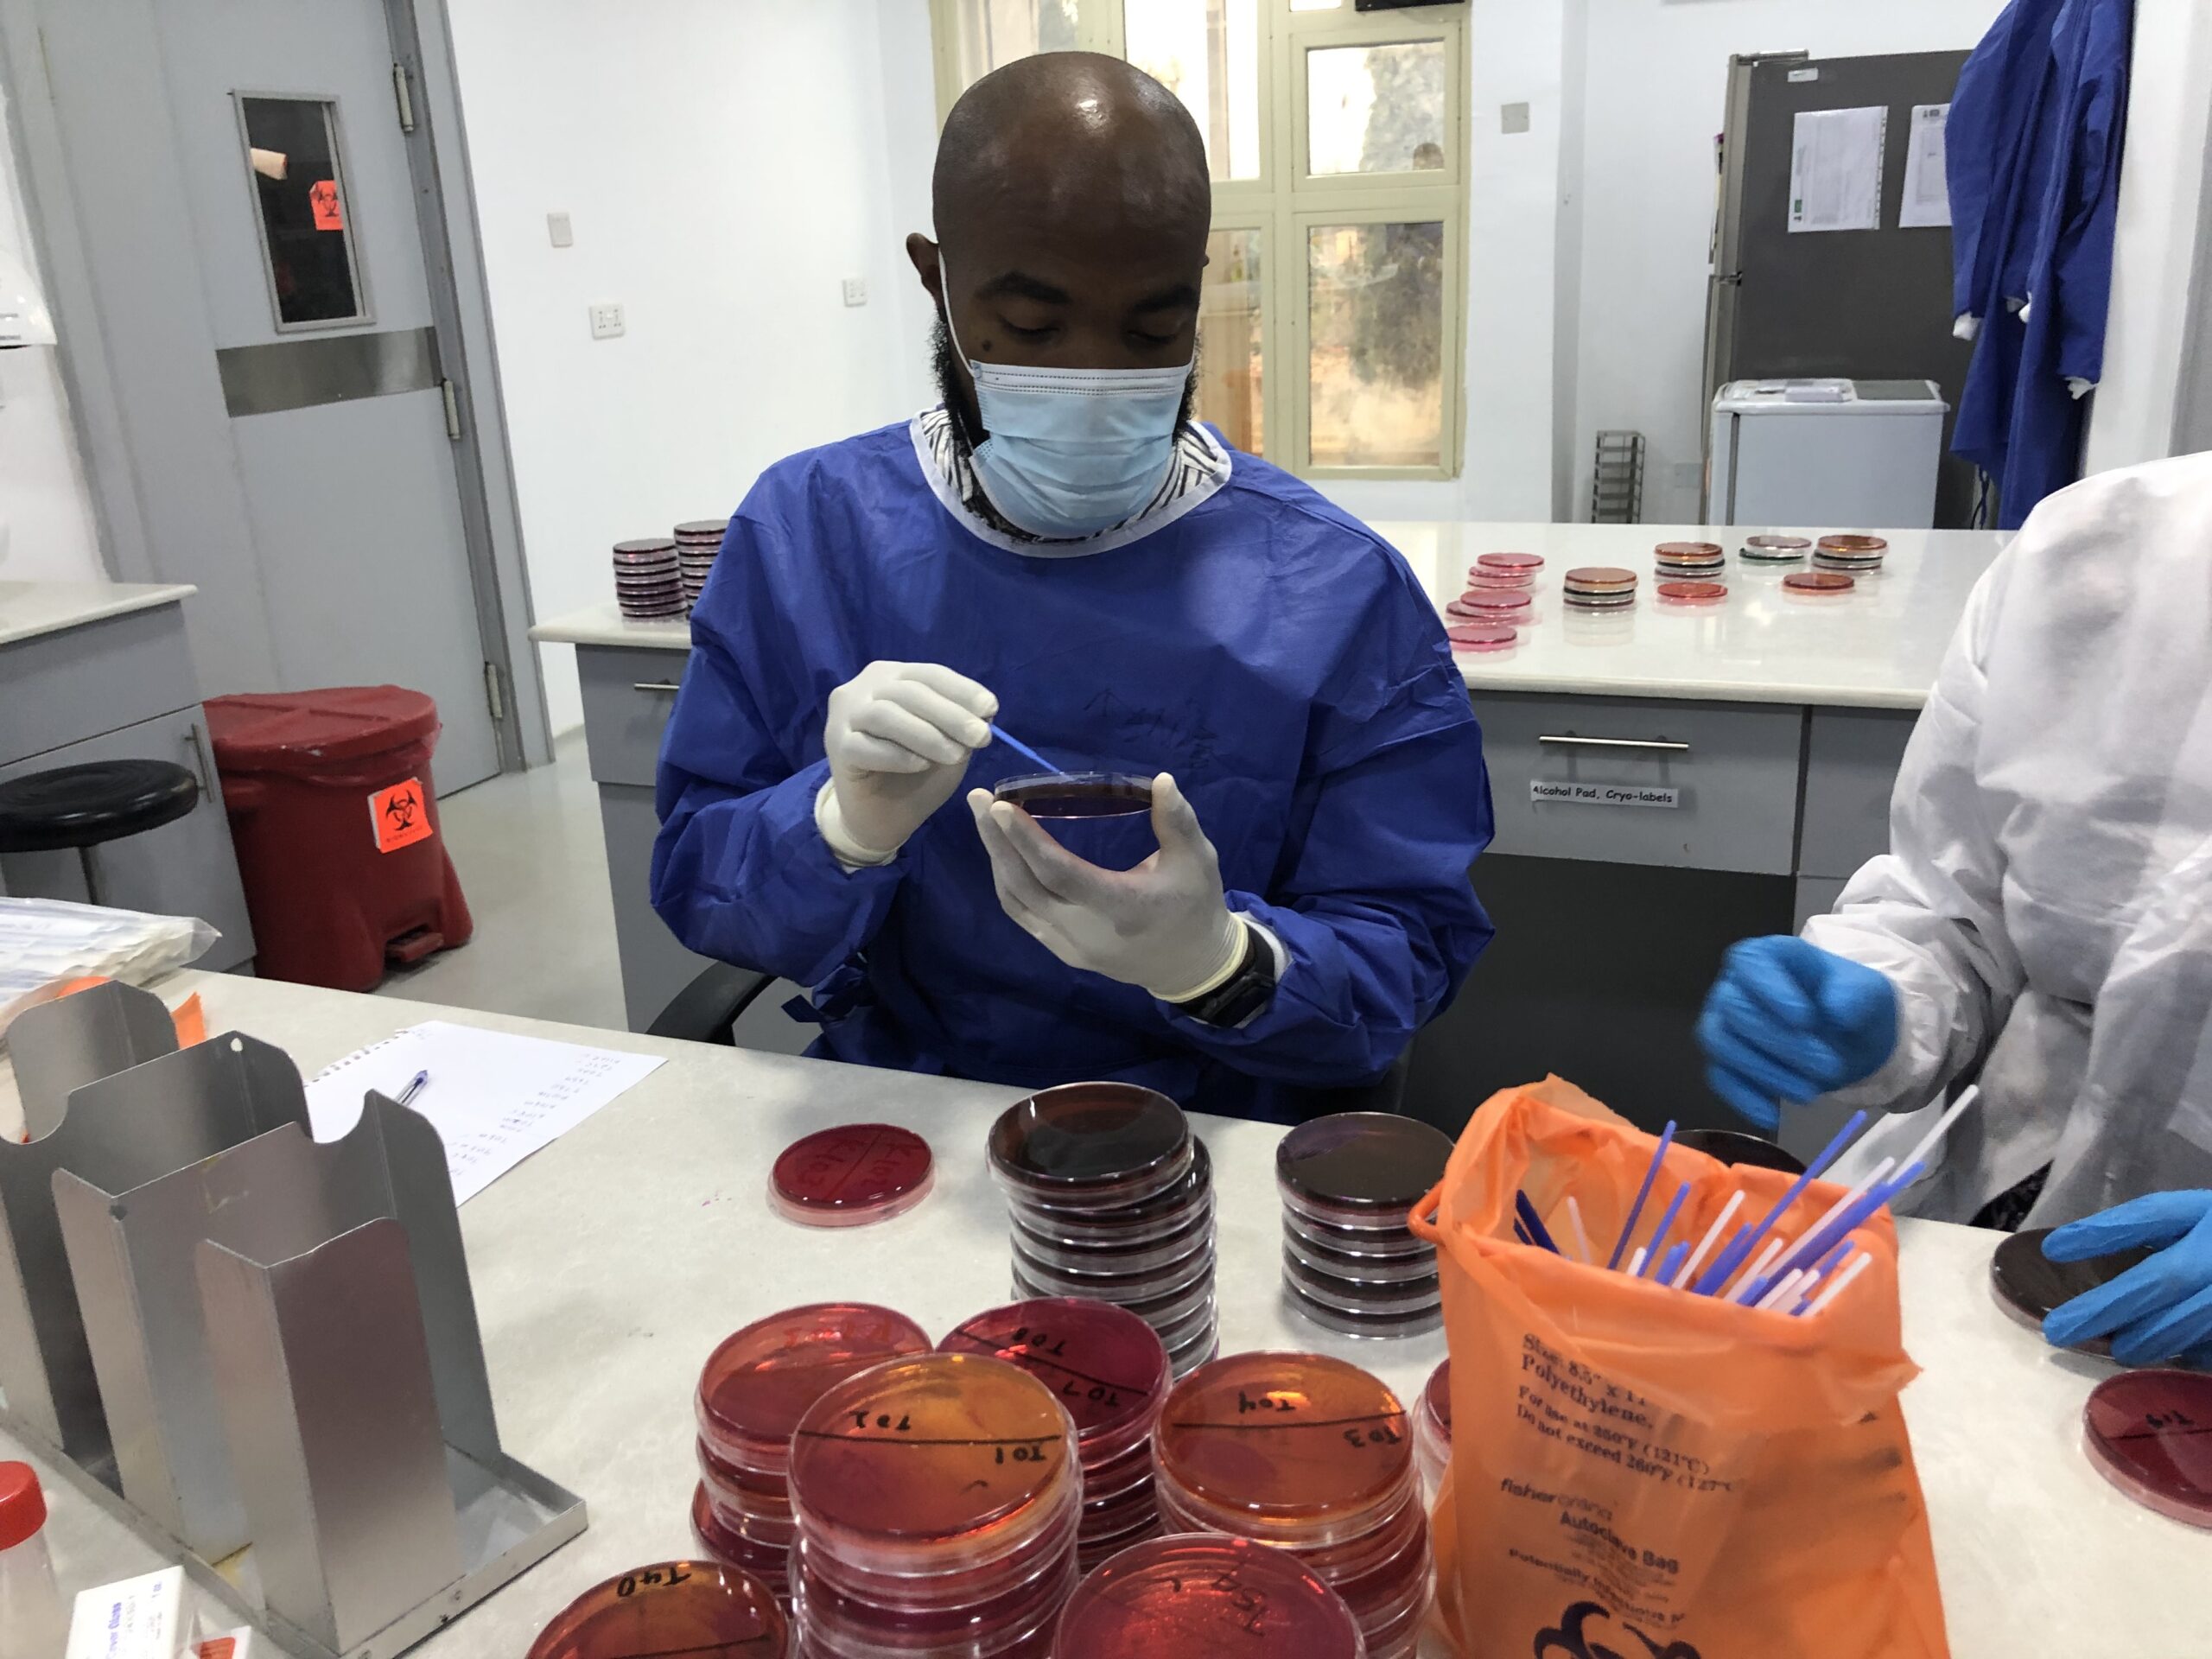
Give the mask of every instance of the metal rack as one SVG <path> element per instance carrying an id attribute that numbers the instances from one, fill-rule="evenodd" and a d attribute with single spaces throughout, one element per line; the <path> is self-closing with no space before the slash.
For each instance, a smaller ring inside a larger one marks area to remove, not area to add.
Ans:
<path id="1" fill-rule="evenodd" d="M 1596 524 L 1635 524 L 1642 521 L 1646 440 L 1640 431 L 1601 429 L 1596 434 L 1590 522 Z"/>

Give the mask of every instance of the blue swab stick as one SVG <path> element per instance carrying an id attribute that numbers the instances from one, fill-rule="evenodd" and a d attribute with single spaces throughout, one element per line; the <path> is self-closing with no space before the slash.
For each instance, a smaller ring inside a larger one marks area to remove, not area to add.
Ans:
<path id="1" fill-rule="evenodd" d="M 1675 1121 L 1669 1120 L 1665 1125 L 1622 1231 L 1615 1244 L 1606 1264 L 1609 1270 L 1618 1268 L 1663 1162 L 1664 1156 L 1672 1143 L 1677 1127 Z"/>
<path id="2" fill-rule="evenodd" d="M 1691 1247 L 1689 1241 L 1683 1240 L 1670 1247 L 1654 1277 L 1660 1283 L 1671 1284 L 1683 1259 Z"/>
<path id="3" fill-rule="evenodd" d="M 990 723 L 988 728 L 995 740 L 1004 744 L 1047 772 L 1063 776 L 1067 775 L 1063 769 L 1054 766 L 1035 752 L 1013 737 L 995 723 Z"/>
<path id="4" fill-rule="evenodd" d="M 1683 1205 L 1688 1195 L 1688 1183 L 1683 1183 L 1678 1189 L 1662 1217 L 1649 1243 L 1647 1252 L 1645 1276 L 1649 1276 L 1653 1267 L 1658 1262 L 1668 1236 Z"/>
<path id="5" fill-rule="evenodd" d="M 1728 1248 L 1693 1287 L 1698 1294 L 1709 1294 L 1727 1280 L 1804 1191 L 1838 1156 L 1868 1120 L 1866 1112 L 1856 1111 L 1764 1217 Z"/>
<path id="6" fill-rule="evenodd" d="M 1520 1223 L 1533 1243 L 1538 1247 L 1555 1254 L 1560 1253 L 1558 1246 L 1548 1230 L 1525 1192 L 1516 1192 L 1515 1203 Z"/>

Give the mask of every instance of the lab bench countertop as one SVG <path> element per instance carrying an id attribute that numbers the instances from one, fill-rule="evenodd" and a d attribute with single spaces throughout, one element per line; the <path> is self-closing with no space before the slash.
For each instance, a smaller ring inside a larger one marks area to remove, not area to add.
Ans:
<path id="1" fill-rule="evenodd" d="M 721 1337 L 783 1306 L 844 1297 L 889 1303 L 937 1332 L 1007 1298 L 1006 1216 L 981 1154 L 988 1125 L 1017 1091 L 192 971 L 157 988 L 173 1003 L 197 990 L 213 1033 L 241 1028 L 288 1049 L 304 1073 L 430 1017 L 666 1058 L 648 1079 L 474 1198 L 460 1212 L 505 1451 L 587 1499 L 589 1529 L 416 1650 L 429 1659 L 520 1655 L 543 1624 L 584 1588 L 629 1567 L 691 1554 L 687 1507 L 695 1480 L 691 1399 L 701 1364 Z M 2134 1505 L 2096 1473 L 2081 1451 L 2082 1404 L 2109 1363 L 2056 1352 L 1998 1310 L 1987 1284 L 1993 1233 L 1908 1220 L 1899 1224 L 1904 1339 L 1923 1370 L 1902 1396 L 1929 1516 L 1955 1659 L 2201 1654 L 2207 1535 Z M 1300 1349 L 1336 1353 L 1370 1368 L 1409 1401 L 1446 1351 L 1440 1334 L 1402 1342 L 1357 1343 L 1310 1328 L 1281 1306 L 1273 1126 L 1201 1118 L 1217 1173 L 1223 1350 Z M 865 1120 L 899 1122 L 925 1134 L 938 1156 L 936 1191 L 915 1211 L 872 1228 L 816 1231 L 779 1219 L 763 1192 L 768 1163 L 794 1137 L 833 1122 Z M 59 1567 L 73 1588 L 154 1568 L 152 1553 L 51 1476 Z M 0 1123 L 14 1115 L 14 1084 L 0 1062 Z"/>
<path id="2" fill-rule="evenodd" d="M 1509 650 L 1456 658 L 1467 685 L 1477 693 L 1520 692 L 1917 710 L 1923 704 L 1971 590 L 2006 540 L 1997 532 L 1887 531 L 1887 562 L 1842 596 L 1798 595 L 1783 588 L 1783 577 L 1811 564 L 1761 565 L 1740 559 L 1742 540 L 1762 527 L 1554 524 L 1434 521 L 1377 521 L 1372 527 L 1403 552 L 1440 613 L 1466 588 L 1466 571 L 1482 552 L 1515 550 L 1540 554 L 1547 560 L 1532 588 L 1532 614 Z M 635 621 L 623 617 L 612 600 L 537 624 L 530 633 L 539 643 L 688 651 L 687 621 Z M 1653 547 L 1670 540 L 1713 541 L 1726 550 L 1727 598 L 1715 604 L 1679 605 L 1658 598 Z M 1565 606 L 1561 590 L 1565 571 L 1580 565 L 1618 565 L 1638 575 L 1637 602 L 1621 611 L 1585 613 Z M 1839 526 L 1774 531 L 1815 538 Z"/>
<path id="3" fill-rule="evenodd" d="M 111 618 L 181 601 L 198 592 L 193 585 L 0 581 L 0 647 Z"/>

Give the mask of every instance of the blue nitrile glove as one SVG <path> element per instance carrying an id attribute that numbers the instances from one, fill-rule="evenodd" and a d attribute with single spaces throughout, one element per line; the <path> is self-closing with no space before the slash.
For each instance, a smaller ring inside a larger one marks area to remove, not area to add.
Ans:
<path id="1" fill-rule="evenodd" d="M 2148 1195 L 2058 1228 L 2044 1242 L 2044 1254 L 2053 1262 L 2075 1262 L 2150 1245 L 2158 1252 L 2107 1283 L 2062 1304 L 2046 1317 L 2043 1327 L 2049 1341 L 2067 1348 L 2109 1335 L 2114 1358 L 2127 1365 L 2144 1365 L 2174 1362 L 2212 1367 L 2212 1190 L 2188 1190 Z"/>
<path id="2" fill-rule="evenodd" d="M 1897 997 L 1890 980 L 1878 971 L 1787 935 L 1742 941 L 1728 950 L 1696 1029 L 1708 1061 L 1707 1081 L 1715 1093 L 1740 1115 L 1770 1134 L 1780 1127 L 1780 1103 L 1800 1104 L 1865 1079 L 1888 1061 L 1897 1039 Z"/>

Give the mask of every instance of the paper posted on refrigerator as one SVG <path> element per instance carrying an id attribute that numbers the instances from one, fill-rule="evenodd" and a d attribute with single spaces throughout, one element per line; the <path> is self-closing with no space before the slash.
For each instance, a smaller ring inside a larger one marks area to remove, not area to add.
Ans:
<path id="1" fill-rule="evenodd" d="M 1873 230 L 1880 227 L 1887 108 L 1882 105 L 1862 108 L 1799 112 L 1795 118 L 1788 229 L 1793 233 Z"/>
<path id="2" fill-rule="evenodd" d="M 600 1110 L 662 1065 L 661 1058 L 524 1037 L 441 1021 L 414 1026 L 331 1065 L 307 1084 L 306 1094 L 311 1127 L 318 1141 L 340 1139 L 356 1125 L 369 1090 L 398 1100 L 417 1074 L 428 1072 L 425 1084 L 409 1104 L 440 1131 L 457 1203 L 465 1202 L 507 1171 Z"/>
<path id="3" fill-rule="evenodd" d="M 1899 226 L 1904 228 L 1948 227 L 1953 223 L 1948 187 L 1946 138 L 1949 104 L 1916 106 L 1913 109 Z"/>

